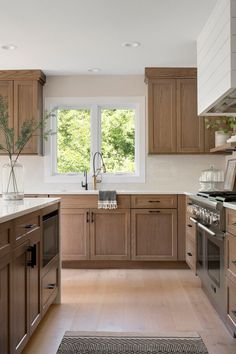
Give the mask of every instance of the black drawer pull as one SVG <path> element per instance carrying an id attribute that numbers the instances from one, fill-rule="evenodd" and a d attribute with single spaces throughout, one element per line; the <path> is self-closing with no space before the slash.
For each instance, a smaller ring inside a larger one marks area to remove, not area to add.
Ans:
<path id="1" fill-rule="evenodd" d="M 160 213 L 160 211 L 158 210 L 149 210 L 149 213 Z"/>
<path id="2" fill-rule="evenodd" d="M 194 227 L 190 224 L 186 225 L 191 228 Z"/>
<path id="3" fill-rule="evenodd" d="M 56 284 L 48 284 L 46 288 L 49 289 L 55 289 L 56 288 Z"/>
<path id="4" fill-rule="evenodd" d="M 160 200 L 150 200 L 147 202 L 152 203 L 160 203 Z"/>
<path id="5" fill-rule="evenodd" d="M 233 265 L 235 265 L 236 267 L 236 261 L 231 261 Z"/>
<path id="6" fill-rule="evenodd" d="M 231 226 L 236 226 L 236 222 L 235 222 L 231 224 L 233 225 Z"/>
<path id="7" fill-rule="evenodd" d="M 187 253 L 188 256 L 192 256 L 192 253 L 188 252 Z"/>
<path id="8" fill-rule="evenodd" d="M 91 221 L 93 224 L 94 220 L 94 213 L 92 211 L 91 216 Z"/>
<path id="9" fill-rule="evenodd" d="M 27 253 L 28 251 L 30 255 L 30 259 L 27 262 L 27 266 L 30 266 L 32 268 L 37 265 L 37 257 L 36 250 L 37 252 L 36 244 L 32 245 L 34 246 L 29 246 L 27 249 Z"/>
<path id="10" fill-rule="evenodd" d="M 25 229 L 31 229 L 35 227 L 37 227 L 37 225 L 35 224 L 27 224 L 23 226 Z"/>
<path id="11" fill-rule="evenodd" d="M 236 317 L 236 310 L 233 310 L 231 311 L 234 316 Z"/>
<path id="12" fill-rule="evenodd" d="M 86 221 L 88 224 L 90 220 L 89 219 L 89 212 L 86 212 Z"/>

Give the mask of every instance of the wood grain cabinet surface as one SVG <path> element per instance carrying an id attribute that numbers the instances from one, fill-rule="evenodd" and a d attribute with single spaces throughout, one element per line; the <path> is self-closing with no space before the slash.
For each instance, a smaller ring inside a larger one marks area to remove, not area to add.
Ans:
<path id="1" fill-rule="evenodd" d="M 42 117 L 43 111 L 43 88 L 46 78 L 42 71 L 38 70 L 5 70 L 0 72 L 0 95 L 6 98 L 8 104 L 9 126 L 14 128 L 15 140 L 19 134 L 22 124 L 26 119 L 29 120 L 33 119 L 37 121 Z M 43 150 L 41 132 L 39 131 L 29 140 L 22 153 L 25 154 L 42 154 Z M 0 136 L 0 142 L 4 142 L 2 134 Z"/>
<path id="2" fill-rule="evenodd" d="M 47 274 L 51 270 L 52 266 L 58 269 L 59 263 L 59 256 L 57 255 L 51 263 L 44 267 L 42 262 L 43 238 L 42 219 L 44 214 L 58 208 L 58 204 L 43 209 L 23 216 L 4 223 L 0 224 L 0 316 L 1 320 L 0 333 L 0 352 L 6 354 L 16 354 L 21 353 L 24 347 L 40 322 L 42 315 L 46 312 L 42 299 L 42 292 L 44 294 L 42 287 L 46 267 Z M 55 298 L 55 297 L 48 301 L 47 309 Z M 58 285 L 58 271 L 57 269 L 57 287 Z"/>
<path id="3" fill-rule="evenodd" d="M 148 145 L 150 154 L 196 154 L 209 153 L 210 149 L 214 147 L 214 132 L 205 129 L 205 117 L 197 117 L 197 72 L 196 68 L 145 68 L 145 81 L 148 85 Z"/>
<path id="4" fill-rule="evenodd" d="M 133 209 L 131 212 L 131 224 L 132 260 L 177 260 L 177 210 L 173 209 Z"/>
<path id="5" fill-rule="evenodd" d="M 93 209 L 95 210 L 91 210 L 90 221 L 91 252 L 90 256 L 92 260 L 130 260 L 130 210 L 128 209 L 113 210 L 111 211 Z"/>
<path id="6" fill-rule="evenodd" d="M 10 328 L 12 324 L 11 311 L 10 285 L 12 278 L 12 273 L 11 269 L 12 265 L 10 252 L 4 256 L 0 256 L 0 317 L 1 321 L 0 330 L 0 353 L 11 354 Z"/>

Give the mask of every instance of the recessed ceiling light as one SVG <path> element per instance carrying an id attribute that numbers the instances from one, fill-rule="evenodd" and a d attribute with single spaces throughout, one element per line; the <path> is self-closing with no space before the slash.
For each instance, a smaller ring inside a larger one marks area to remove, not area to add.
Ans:
<path id="1" fill-rule="evenodd" d="M 88 72 L 95 73 L 99 72 L 102 70 L 100 68 L 94 67 L 95 68 L 90 68 L 89 67 Z"/>
<path id="2" fill-rule="evenodd" d="M 8 44 L 10 45 L 2 45 L 1 48 L 5 50 L 13 50 L 17 49 L 17 46 L 12 44 Z"/>
<path id="3" fill-rule="evenodd" d="M 141 44 L 140 42 L 134 41 L 128 41 L 130 42 L 126 42 L 122 43 L 123 48 L 124 47 L 131 48 L 135 48 L 140 46 Z"/>

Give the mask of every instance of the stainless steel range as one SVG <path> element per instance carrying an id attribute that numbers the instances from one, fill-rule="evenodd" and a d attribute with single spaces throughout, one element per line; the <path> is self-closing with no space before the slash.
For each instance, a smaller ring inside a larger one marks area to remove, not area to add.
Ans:
<path id="1" fill-rule="evenodd" d="M 196 222 L 197 236 L 197 275 L 201 278 L 202 286 L 211 301 L 221 316 L 223 317 L 225 302 L 225 285 L 224 262 L 225 244 L 224 240 L 225 236 L 225 210 L 223 206 L 223 201 L 236 201 L 236 193 L 230 192 L 206 192 L 189 197 L 189 203 L 187 207 L 188 211 L 193 215 L 192 221 Z"/>

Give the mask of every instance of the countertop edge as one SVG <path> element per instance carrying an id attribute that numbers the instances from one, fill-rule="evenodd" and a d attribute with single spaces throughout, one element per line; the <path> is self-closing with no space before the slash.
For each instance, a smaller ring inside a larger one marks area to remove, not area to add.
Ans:
<path id="1" fill-rule="evenodd" d="M 224 202 L 223 205 L 225 208 L 236 210 L 236 202 Z"/>
<path id="2" fill-rule="evenodd" d="M 29 201 L 34 201 L 38 203 L 38 204 L 30 206 L 30 205 L 25 207 L 25 209 L 17 210 L 10 212 L 6 215 L 0 216 L 0 223 L 3 223 L 14 219 L 44 208 L 60 202 L 60 198 L 24 198 L 24 200 Z M 7 203 L 1 201 L 0 204 L 0 209 L 3 207 L 10 207 L 15 206 L 17 209 L 17 205 L 16 202 L 7 202 L 10 204 L 5 204 Z M 16 204 L 11 204 L 14 203 Z"/>

